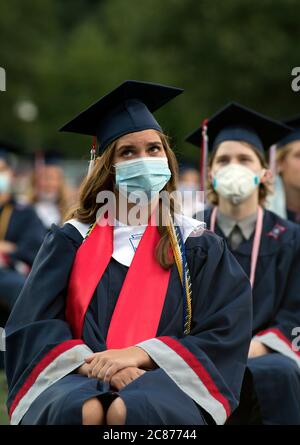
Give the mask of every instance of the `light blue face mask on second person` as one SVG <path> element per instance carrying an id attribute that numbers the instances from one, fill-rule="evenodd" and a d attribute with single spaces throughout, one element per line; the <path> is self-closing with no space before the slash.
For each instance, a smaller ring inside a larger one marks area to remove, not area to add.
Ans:
<path id="1" fill-rule="evenodd" d="M 0 193 L 9 193 L 11 190 L 11 181 L 10 176 L 6 173 L 0 173 Z"/>
<path id="2" fill-rule="evenodd" d="M 165 186 L 171 177 L 171 172 L 168 166 L 168 161 L 166 157 L 153 158 L 151 157 L 144 157 L 136 159 L 122 162 L 115 164 L 116 174 L 116 185 L 120 192 L 126 193 L 127 197 L 130 193 L 136 198 L 142 198 L 146 195 L 148 199 L 153 199 Z"/>

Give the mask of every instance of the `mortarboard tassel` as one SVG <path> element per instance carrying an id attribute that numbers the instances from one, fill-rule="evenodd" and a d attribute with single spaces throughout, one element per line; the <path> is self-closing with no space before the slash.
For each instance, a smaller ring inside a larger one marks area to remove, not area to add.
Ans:
<path id="1" fill-rule="evenodd" d="M 87 176 L 88 176 L 92 173 L 95 163 L 96 156 L 97 140 L 95 136 L 94 135 L 93 140 L 92 147 L 90 153 L 91 157 L 90 158 L 88 170 L 88 172 Z"/>
<path id="2" fill-rule="evenodd" d="M 208 119 L 205 119 L 202 124 L 202 142 L 201 147 L 200 168 L 200 190 L 204 192 L 204 198 L 206 201 L 205 192 L 205 184 L 207 176 L 207 164 L 208 144 L 208 140 L 207 129 Z"/>

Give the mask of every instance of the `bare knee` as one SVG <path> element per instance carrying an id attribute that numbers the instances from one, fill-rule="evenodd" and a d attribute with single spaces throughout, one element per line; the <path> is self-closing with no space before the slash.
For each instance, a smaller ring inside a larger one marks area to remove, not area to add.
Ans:
<path id="1" fill-rule="evenodd" d="M 100 425 L 104 424 L 104 411 L 102 405 L 98 399 L 97 398 L 93 398 L 88 400 L 83 404 L 82 411 L 82 424 L 85 425 Z"/>
<path id="2" fill-rule="evenodd" d="M 108 425 L 124 425 L 126 420 L 126 406 L 122 399 L 118 396 L 111 404 L 107 412 L 107 416 L 106 420 Z"/>

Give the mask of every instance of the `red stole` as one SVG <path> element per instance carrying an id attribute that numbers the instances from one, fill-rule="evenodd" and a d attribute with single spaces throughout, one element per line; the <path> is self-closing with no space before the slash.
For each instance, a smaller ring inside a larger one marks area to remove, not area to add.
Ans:
<path id="1" fill-rule="evenodd" d="M 106 341 L 108 349 L 128 347 L 147 339 L 155 337 L 159 323 L 164 303 L 171 271 L 163 269 L 155 258 L 155 249 L 160 239 L 158 228 L 149 224 L 146 229 L 136 251 L 126 276 L 111 319 Z M 66 309 L 66 318 L 71 326 L 74 338 L 81 338 L 85 315 L 95 290 L 111 258 L 113 251 L 113 227 L 109 225 L 103 226 L 96 224 L 91 233 L 81 245 L 76 254 L 70 277 Z"/>

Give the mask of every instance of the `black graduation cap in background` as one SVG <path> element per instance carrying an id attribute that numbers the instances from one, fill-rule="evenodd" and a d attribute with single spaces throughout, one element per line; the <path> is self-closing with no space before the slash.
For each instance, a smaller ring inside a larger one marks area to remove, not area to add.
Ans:
<path id="1" fill-rule="evenodd" d="M 64 158 L 63 154 L 60 151 L 52 149 L 48 149 L 42 152 L 44 163 L 46 165 L 62 166 L 61 165 Z"/>
<path id="2" fill-rule="evenodd" d="M 300 115 L 297 115 L 292 118 L 283 120 L 283 123 L 287 125 L 292 128 L 293 128 L 293 131 L 289 134 L 283 138 L 277 143 L 277 147 L 279 148 L 292 142 L 298 140 L 300 140 Z"/>
<path id="3" fill-rule="evenodd" d="M 275 143 L 281 138 L 290 133 L 291 129 L 283 123 L 270 118 L 251 109 L 234 102 L 228 104 L 217 112 L 207 120 L 208 150 L 211 151 L 219 144 L 227 140 L 242 140 L 251 144 L 261 151 L 268 150 L 271 145 Z M 202 141 L 202 127 L 195 131 L 186 137 L 186 141 L 200 148 Z"/>
<path id="4" fill-rule="evenodd" d="M 41 168 L 45 167 L 46 166 L 53 166 L 62 167 L 63 160 L 65 159 L 64 155 L 59 151 L 58 150 L 46 148 L 47 149 L 40 149 L 30 153 L 29 157 L 35 171 L 37 171 Z"/>
<path id="5" fill-rule="evenodd" d="M 63 131 L 96 136 L 99 144 L 99 152 L 103 152 L 108 145 L 119 137 L 128 133 L 152 129 L 162 131 L 160 126 L 155 119 L 152 113 L 183 92 L 181 89 L 154 83 L 127 80 L 120 85 L 115 89 L 101 98 L 62 127 L 59 131 Z"/>

